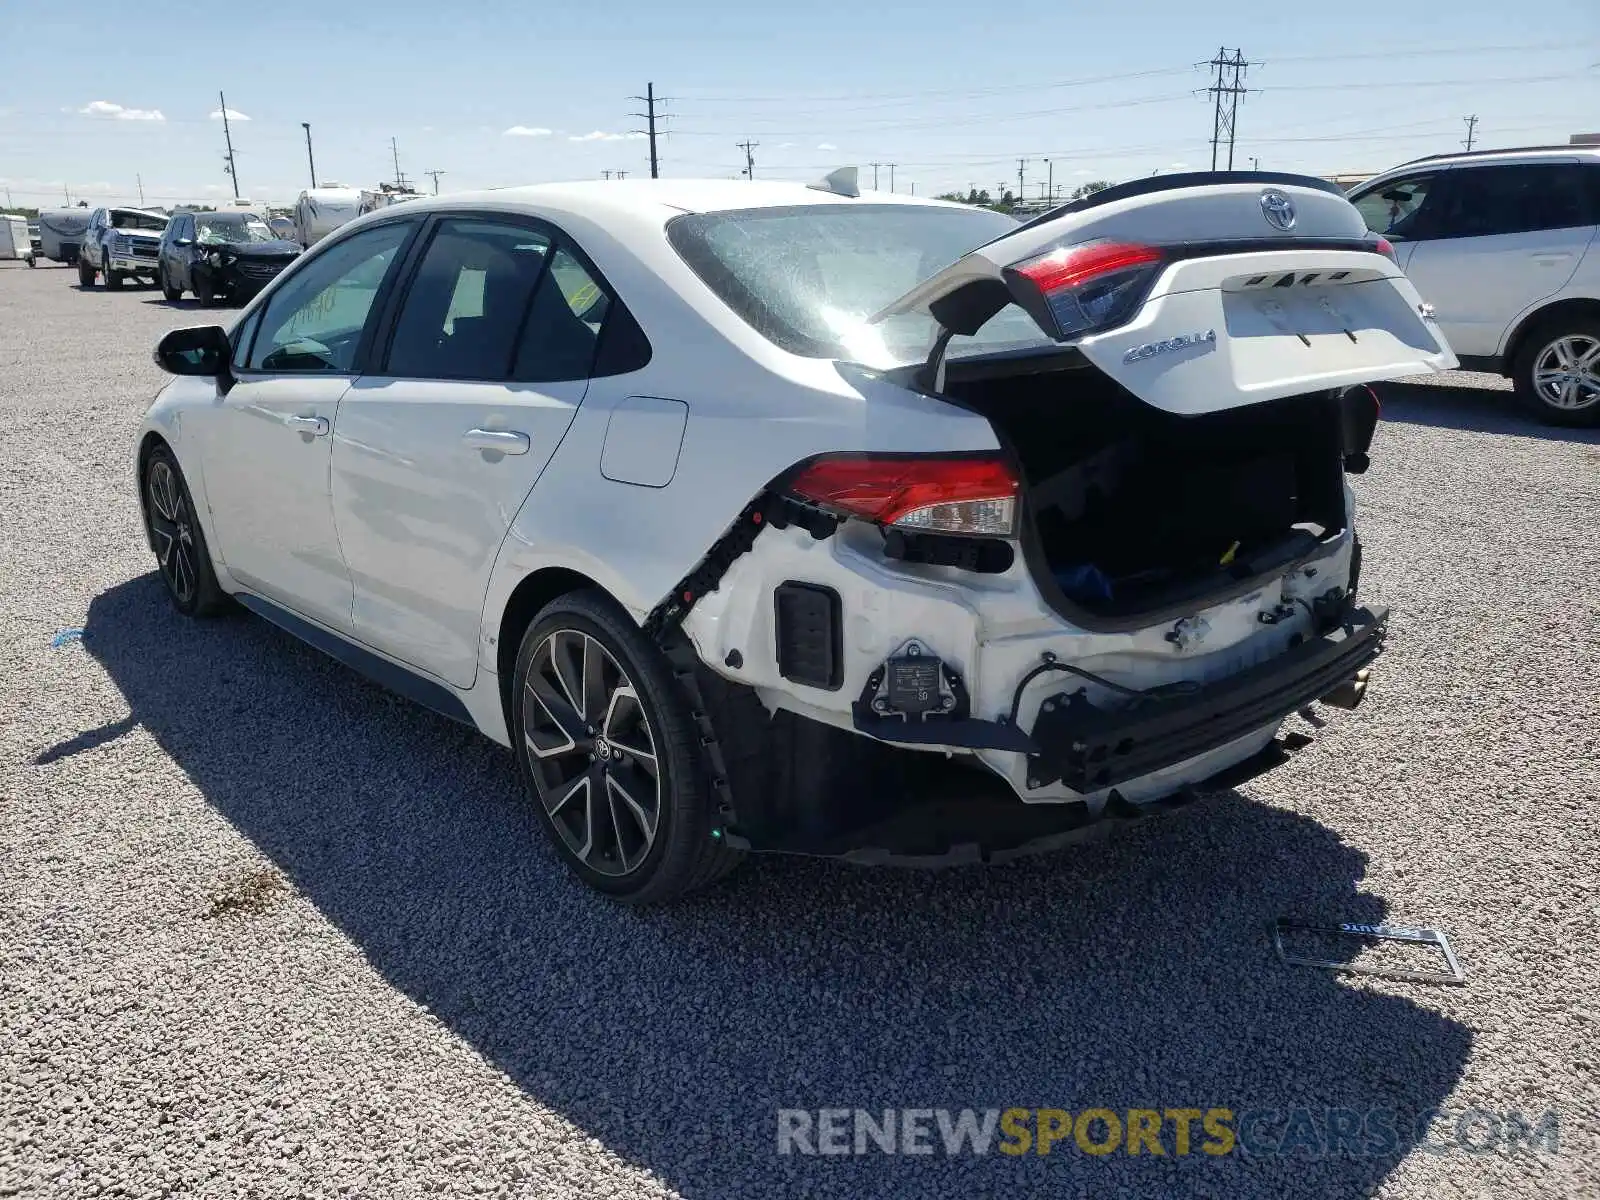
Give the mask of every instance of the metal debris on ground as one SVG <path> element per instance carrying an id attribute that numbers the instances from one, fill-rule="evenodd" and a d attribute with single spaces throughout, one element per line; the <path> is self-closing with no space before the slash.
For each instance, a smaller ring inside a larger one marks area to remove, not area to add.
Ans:
<path id="1" fill-rule="evenodd" d="M 1324 968 L 1341 972 L 1408 981 L 1458 985 L 1466 984 L 1465 976 L 1444 933 L 1436 929 L 1393 925 L 1350 923 L 1324 925 L 1279 917 L 1273 926 L 1273 943 L 1280 960 L 1286 964 Z M 1289 932 L 1336 938 L 1349 938 L 1364 941 L 1388 941 L 1436 948 L 1442 955 L 1447 968 L 1443 971 L 1414 970 L 1383 966 L 1365 966 L 1353 962 L 1298 956 L 1285 949 L 1283 934 Z"/>

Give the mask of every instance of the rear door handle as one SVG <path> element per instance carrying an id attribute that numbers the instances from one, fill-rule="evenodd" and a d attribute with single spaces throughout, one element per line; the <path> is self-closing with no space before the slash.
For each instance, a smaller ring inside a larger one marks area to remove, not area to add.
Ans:
<path id="1" fill-rule="evenodd" d="M 327 419 L 319 416 L 291 416 L 285 419 L 285 424 L 290 428 L 317 437 L 326 436 L 329 431 L 329 423 Z"/>
<path id="2" fill-rule="evenodd" d="M 1551 265 L 1568 260 L 1573 256 L 1570 252 L 1549 251 L 1551 252 L 1534 252 L 1531 257 L 1537 262 L 1543 265 Z"/>
<path id="3" fill-rule="evenodd" d="M 469 448 L 511 455 L 524 455 L 530 450 L 531 440 L 527 434 L 515 431 L 487 430 L 475 428 L 467 431 L 463 437 L 463 443 Z"/>

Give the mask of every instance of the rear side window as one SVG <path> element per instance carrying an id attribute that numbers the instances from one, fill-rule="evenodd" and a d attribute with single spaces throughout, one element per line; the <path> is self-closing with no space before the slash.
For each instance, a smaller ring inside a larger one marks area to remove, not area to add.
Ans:
<path id="1" fill-rule="evenodd" d="M 593 370 L 600 336 L 613 303 L 610 295 L 573 254 L 542 233 L 521 225 L 476 218 L 451 218 L 441 222 L 407 291 L 397 318 L 385 374 L 396 378 L 539 382 L 587 380 Z"/>
<path id="2" fill-rule="evenodd" d="M 1538 164 L 1457 168 L 1445 174 L 1437 205 L 1430 218 L 1430 236 L 1440 238 L 1490 236 L 1578 227 L 1595 223 L 1585 184 L 1584 168 L 1578 164 Z"/>

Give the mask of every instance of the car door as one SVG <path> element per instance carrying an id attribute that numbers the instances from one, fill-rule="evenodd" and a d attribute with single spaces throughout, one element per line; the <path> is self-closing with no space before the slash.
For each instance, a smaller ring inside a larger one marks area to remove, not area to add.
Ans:
<path id="1" fill-rule="evenodd" d="M 610 297 L 594 270 L 549 226 L 504 215 L 461 214 L 436 217 L 413 273 L 396 294 L 382 365 L 358 380 L 340 405 L 333 445 L 333 504 L 339 536 L 354 585 L 354 619 L 357 636 L 378 649 L 463 689 L 475 681 L 483 599 L 495 557 L 511 522 L 560 442 L 584 396 Z"/>
<path id="2" fill-rule="evenodd" d="M 1500 352 L 1508 330 L 1520 316 L 1563 288 L 1572 277 L 1597 231 L 1586 200 L 1580 166 L 1575 162 L 1546 162 L 1511 165 L 1459 166 L 1443 173 L 1418 241 L 1405 269 L 1422 296 L 1434 305 L 1440 329 L 1458 355 L 1493 356 Z"/>
<path id="3" fill-rule="evenodd" d="M 376 304 L 418 223 L 403 220 L 365 229 L 309 260 L 274 289 L 258 319 L 252 314 L 249 343 L 239 351 L 232 387 L 221 387 L 203 417 L 204 477 L 217 548 L 231 575 L 245 588 L 315 621 L 348 633 L 351 625 L 352 585 L 340 552 L 330 501 L 330 436 L 341 399 L 355 377 L 375 323 Z"/>

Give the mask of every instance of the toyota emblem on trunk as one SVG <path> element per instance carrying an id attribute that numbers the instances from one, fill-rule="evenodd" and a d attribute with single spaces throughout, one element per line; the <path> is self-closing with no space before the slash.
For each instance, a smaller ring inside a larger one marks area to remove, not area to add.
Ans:
<path id="1" fill-rule="evenodd" d="M 1264 215 L 1269 224 L 1280 231 L 1287 232 L 1293 228 L 1296 220 L 1294 205 L 1287 195 L 1277 190 L 1267 190 L 1262 193 L 1259 202 Z"/>

